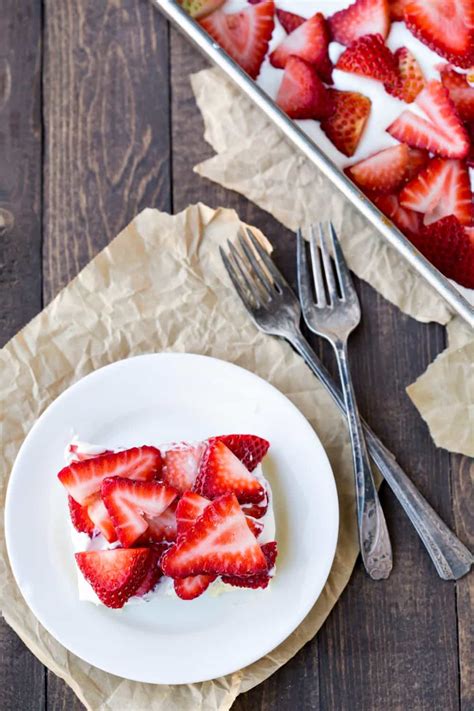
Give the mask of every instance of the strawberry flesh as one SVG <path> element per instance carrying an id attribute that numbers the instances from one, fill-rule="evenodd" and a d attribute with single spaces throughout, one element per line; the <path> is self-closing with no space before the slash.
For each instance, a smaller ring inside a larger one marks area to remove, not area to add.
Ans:
<path id="1" fill-rule="evenodd" d="M 84 507 L 79 504 L 68 494 L 68 503 L 71 520 L 74 527 L 78 532 L 86 533 L 90 537 L 92 537 L 94 530 L 94 524 L 89 516 L 87 507 Z"/>
<path id="2" fill-rule="evenodd" d="M 351 166 L 347 171 L 350 177 L 364 190 L 382 192 L 393 192 L 402 185 L 408 163 L 409 153 L 409 148 L 404 144 L 400 144 L 379 152 Z"/>
<path id="3" fill-rule="evenodd" d="M 276 99 L 277 105 L 292 119 L 319 119 L 330 115 L 332 108 L 328 92 L 322 83 L 312 65 L 293 55 L 288 60 Z"/>
<path id="4" fill-rule="evenodd" d="M 177 536 L 177 531 L 176 510 L 178 502 L 176 498 L 160 515 L 153 517 L 143 515 L 148 525 L 148 527 L 140 539 L 140 542 L 149 543 L 174 542 Z"/>
<path id="5" fill-rule="evenodd" d="M 235 587 L 254 588 L 266 588 L 271 580 L 271 576 L 268 574 L 262 574 L 244 577 L 234 576 L 222 576 L 222 581 Z M 277 555 L 277 543 L 274 541 L 265 544 L 261 546 L 262 551 L 266 559 L 269 572 L 275 566 Z"/>
<path id="6" fill-rule="evenodd" d="M 454 70 L 449 64 L 445 64 L 440 69 L 441 82 L 448 91 L 451 99 L 455 106 L 459 116 L 464 122 L 474 121 L 474 88 L 468 83 L 466 74 L 462 74 Z"/>
<path id="7" fill-rule="evenodd" d="M 148 570 L 139 588 L 135 591 L 134 596 L 141 597 L 152 591 L 153 591 L 163 574 L 159 563 L 161 556 L 164 551 L 158 548 L 151 548 L 150 551 Z"/>
<path id="8" fill-rule="evenodd" d="M 329 33 L 325 19 L 321 13 L 316 13 L 287 36 L 270 55 L 270 63 L 277 68 L 285 68 L 290 57 L 298 57 L 308 63 L 313 65 L 317 72 L 326 83 L 332 83 L 331 77 L 332 67 L 328 54 L 329 38 Z"/>
<path id="9" fill-rule="evenodd" d="M 173 487 L 182 494 L 186 491 L 192 489 L 199 470 L 200 461 L 205 448 L 204 443 L 192 444 L 183 443 L 167 451 L 164 455 L 163 481 Z"/>
<path id="10" fill-rule="evenodd" d="M 174 580 L 174 588 L 178 597 L 184 600 L 191 600 L 196 598 L 205 592 L 211 583 L 218 577 L 214 575 L 206 575 L 202 574 L 200 575 L 190 576 Z"/>
<path id="11" fill-rule="evenodd" d="M 387 0 L 355 0 L 357 1 L 345 9 L 338 11 L 328 19 L 333 40 L 338 42 L 347 46 L 362 36 L 378 34 L 384 39 L 387 37 L 389 29 L 389 9 Z"/>
<path id="12" fill-rule="evenodd" d="M 111 518 L 99 493 L 97 493 L 93 501 L 87 506 L 87 512 L 95 527 L 104 537 L 109 543 L 114 543 L 117 539 L 115 528 Z"/>
<path id="13" fill-rule="evenodd" d="M 230 434 L 228 435 L 223 435 L 211 438 L 208 441 L 209 444 L 216 440 L 223 442 L 244 465 L 251 473 L 260 464 L 269 449 L 270 443 L 265 439 L 255 435 L 249 434 Z"/>
<path id="14" fill-rule="evenodd" d="M 399 196 L 395 194 L 385 194 L 373 196 L 373 200 L 376 206 L 408 237 L 412 234 L 416 234 L 420 231 L 422 223 L 422 216 L 416 212 L 405 208 L 400 205 Z"/>
<path id="15" fill-rule="evenodd" d="M 340 152 L 349 157 L 355 153 L 360 140 L 371 109 L 371 102 L 367 97 L 355 92 L 347 92 L 329 89 L 333 107 L 333 112 L 328 118 L 321 121 L 321 128 Z"/>
<path id="16" fill-rule="evenodd" d="M 398 80 L 398 67 L 394 56 L 384 43 L 383 37 L 379 34 L 367 35 L 355 40 L 341 55 L 336 65 L 337 69 L 377 80 L 390 85 L 396 85 Z"/>
<path id="17" fill-rule="evenodd" d="M 425 80 L 418 63 L 412 53 L 405 47 L 401 47 L 396 50 L 394 55 L 398 68 L 398 77 L 397 81 L 394 85 L 386 83 L 385 88 L 387 92 L 395 96 L 406 103 L 412 103 L 425 86 Z"/>
<path id="18" fill-rule="evenodd" d="M 276 14 L 279 21 L 286 33 L 289 34 L 306 22 L 306 18 L 296 14 L 279 9 L 277 9 Z"/>
<path id="19" fill-rule="evenodd" d="M 178 502 L 176 510 L 177 531 L 178 539 L 182 538 L 185 533 L 194 525 L 195 521 L 204 511 L 210 503 L 209 499 L 205 498 L 194 492 L 189 491 L 182 496 Z"/>
<path id="20" fill-rule="evenodd" d="M 201 463 L 201 467 L 195 490 L 203 496 L 212 499 L 229 492 L 233 492 L 241 503 L 257 503 L 265 498 L 265 489 L 262 485 L 222 441 L 216 441 L 208 445 Z"/>

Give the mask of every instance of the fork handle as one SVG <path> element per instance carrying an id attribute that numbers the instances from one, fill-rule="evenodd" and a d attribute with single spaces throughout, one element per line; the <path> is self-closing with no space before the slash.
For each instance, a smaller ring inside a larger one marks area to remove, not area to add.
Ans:
<path id="1" fill-rule="evenodd" d="M 371 469 L 349 368 L 348 361 L 347 345 L 345 341 L 334 341 L 333 345 L 336 353 L 352 447 L 353 464 L 356 492 L 356 499 L 359 539 L 362 559 L 366 570 L 370 577 L 374 579 L 385 579 L 389 577 L 393 565 L 391 544 L 384 515 L 375 485 Z"/>
<path id="2" fill-rule="evenodd" d="M 381 442 L 366 423 L 361 419 L 370 456 L 389 485 L 420 537 L 440 577 L 446 580 L 458 580 L 469 572 L 474 559 L 469 550 L 446 525 L 418 490 L 397 462 L 394 456 Z M 287 338 L 328 391 L 341 411 L 345 413 L 344 400 L 338 388 L 310 345 L 300 332 L 296 332 Z"/>

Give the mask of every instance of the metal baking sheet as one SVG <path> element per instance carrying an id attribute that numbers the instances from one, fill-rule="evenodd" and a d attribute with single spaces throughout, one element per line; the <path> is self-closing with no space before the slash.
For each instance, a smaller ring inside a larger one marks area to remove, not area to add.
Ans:
<path id="1" fill-rule="evenodd" d="M 426 259 L 410 242 L 345 175 L 294 122 L 283 113 L 273 101 L 227 54 L 174 0 L 150 0 L 183 34 L 187 36 L 210 61 L 221 68 L 226 74 L 274 123 L 296 147 L 330 179 L 333 183 L 374 226 L 407 261 L 443 298 L 470 326 L 474 328 L 474 308 L 458 289 Z"/>

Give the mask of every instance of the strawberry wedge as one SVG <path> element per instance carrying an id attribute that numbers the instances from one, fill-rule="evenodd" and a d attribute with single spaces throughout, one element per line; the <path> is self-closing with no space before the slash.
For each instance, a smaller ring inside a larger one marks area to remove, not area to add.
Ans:
<path id="1" fill-rule="evenodd" d="M 147 529 L 149 525 L 145 516 L 155 518 L 160 516 L 170 505 L 176 497 L 178 492 L 165 484 L 154 481 L 138 481 L 120 477 L 106 478 L 102 483 L 101 490 L 102 499 L 113 523 L 118 538 L 124 548 L 132 546 Z"/>
<path id="2" fill-rule="evenodd" d="M 103 480 L 108 477 L 119 476 L 140 480 L 149 480 L 155 478 L 161 473 L 162 461 L 160 451 L 154 447 L 148 446 L 142 446 L 114 453 L 109 453 L 81 461 L 71 463 L 59 472 L 58 477 L 61 482 L 75 501 L 84 506 L 92 502 L 100 488 Z"/>
<path id="3" fill-rule="evenodd" d="M 406 144 L 400 144 L 379 152 L 351 166 L 347 171 L 350 177 L 364 190 L 382 192 L 392 192 L 399 188 L 403 182 L 405 174 L 407 169 L 410 150 Z"/>
<path id="4" fill-rule="evenodd" d="M 234 493 L 240 503 L 261 502 L 265 497 L 266 493 L 264 488 L 258 480 L 222 441 L 215 441 L 209 445 L 202 459 L 200 471 L 195 487 L 196 492 L 210 499 L 230 492 Z"/>
<path id="5" fill-rule="evenodd" d="M 204 443 L 192 444 L 182 443 L 167 451 L 164 455 L 163 480 L 168 484 L 182 493 L 192 488 L 199 471 L 199 467 L 202 455 L 205 449 Z"/>
<path id="6" fill-rule="evenodd" d="M 371 110 L 371 100 L 356 92 L 350 92 L 328 89 L 333 107 L 333 112 L 328 118 L 321 121 L 321 129 L 340 152 L 349 157 L 355 153 Z"/>
<path id="7" fill-rule="evenodd" d="M 291 56 L 286 64 L 284 73 L 276 99 L 277 104 L 291 119 L 319 119 L 330 116 L 333 109 L 329 93 L 311 64 L 296 56 Z"/>
<path id="8" fill-rule="evenodd" d="M 379 34 L 384 39 L 387 37 L 390 25 L 389 18 L 389 9 L 387 0 L 355 0 L 357 1 L 345 9 L 338 11 L 328 19 L 333 40 L 338 42 L 347 46 L 360 37 L 371 34 Z"/>
<path id="9" fill-rule="evenodd" d="M 246 434 L 231 434 L 227 435 L 222 435 L 208 439 L 209 444 L 216 440 L 223 442 L 244 465 L 251 473 L 260 464 L 269 449 L 270 443 L 265 439 L 256 435 Z"/>
<path id="10" fill-rule="evenodd" d="M 286 37 L 282 41 L 270 55 L 270 63 L 277 68 L 285 68 L 290 57 L 296 56 L 312 65 L 323 80 L 327 83 L 332 83 L 331 78 L 332 65 L 328 56 L 329 34 L 326 22 L 321 13 L 317 13 L 305 21 Z"/>
<path id="11" fill-rule="evenodd" d="M 234 576 L 222 576 L 222 581 L 235 587 L 248 588 L 266 588 L 271 580 L 271 577 L 268 573 L 242 577 Z M 274 541 L 262 545 L 261 549 L 266 559 L 269 572 L 275 566 L 277 555 L 277 543 Z"/>

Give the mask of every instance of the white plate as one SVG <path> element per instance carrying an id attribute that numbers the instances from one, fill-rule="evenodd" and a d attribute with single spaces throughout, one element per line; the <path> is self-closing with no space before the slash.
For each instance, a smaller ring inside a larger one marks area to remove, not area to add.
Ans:
<path id="1" fill-rule="evenodd" d="M 338 530 L 338 502 L 332 471 L 321 443 L 308 422 L 285 396 L 254 374 L 226 362 L 188 353 L 137 356 L 102 368 L 70 387 L 45 411 L 29 433 L 17 457 L 9 483 L 5 515 L 6 539 L 12 570 L 26 602 L 43 626 L 66 648 L 92 665 L 121 677 L 149 683 L 178 684 L 209 680 L 241 669 L 270 652 L 296 628 L 317 600 L 328 576 L 335 552 Z M 73 432 L 86 441 L 101 443 L 111 448 L 186 439 L 193 440 L 230 432 L 254 433 L 269 439 L 271 446 L 263 470 L 273 489 L 279 551 L 276 576 L 266 591 L 236 590 L 216 598 L 205 595 L 193 601 L 160 598 L 118 611 L 78 600 L 76 570 L 70 539 L 66 495 L 55 474 L 64 466 L 64 450 Z"/>

